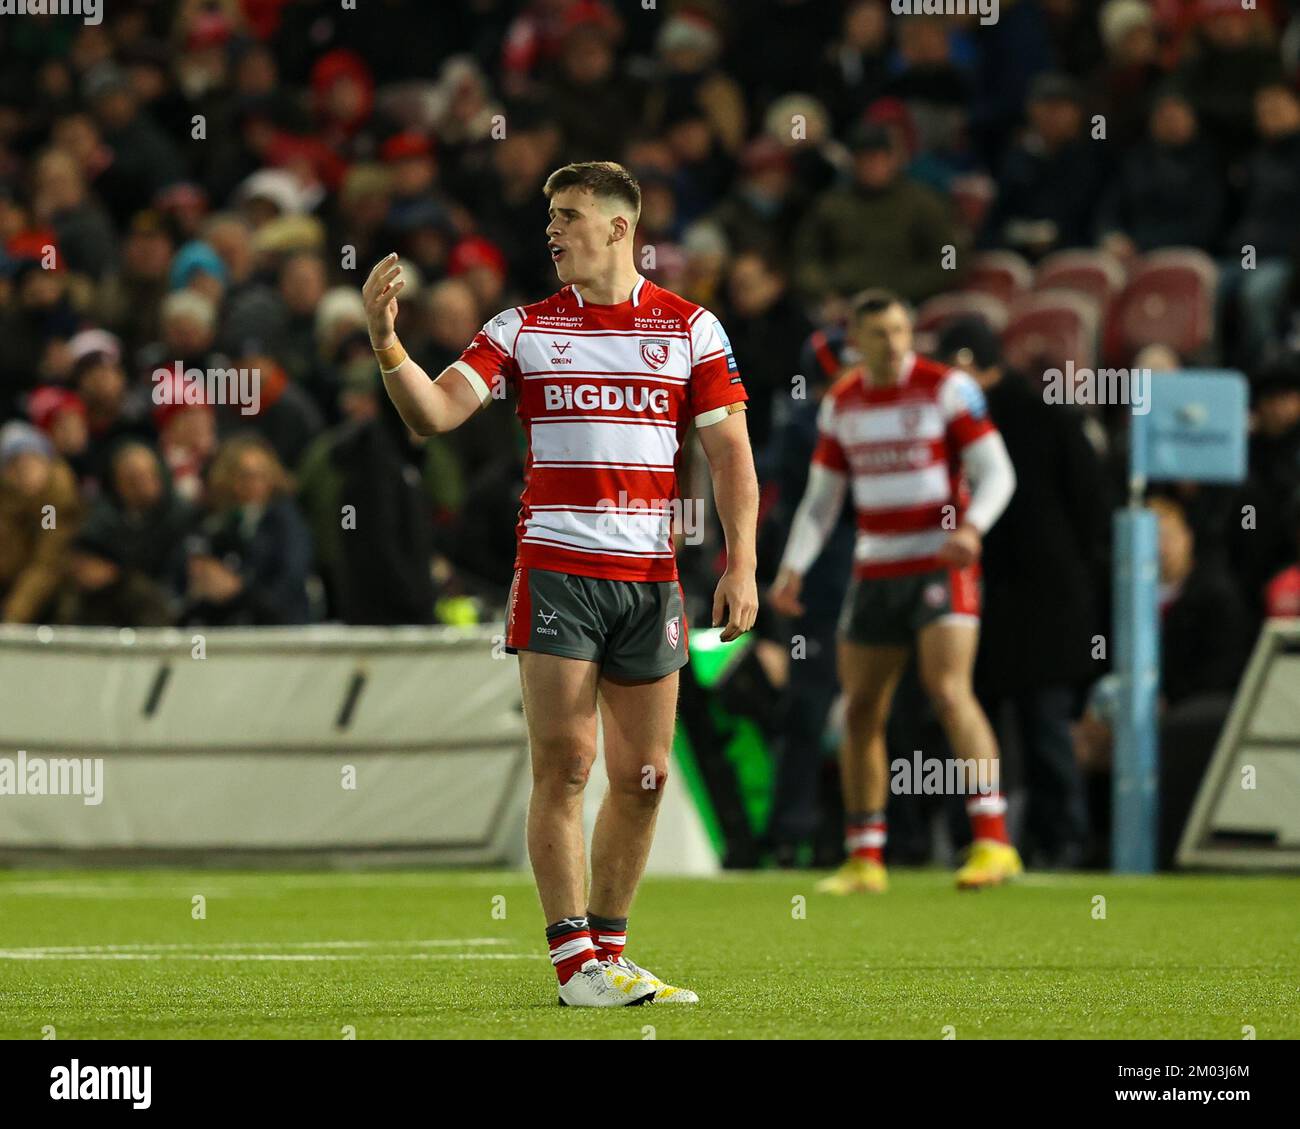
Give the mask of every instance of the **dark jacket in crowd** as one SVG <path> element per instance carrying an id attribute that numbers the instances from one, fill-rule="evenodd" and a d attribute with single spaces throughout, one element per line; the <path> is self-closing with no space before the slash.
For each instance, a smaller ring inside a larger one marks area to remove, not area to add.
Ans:
<path id="1" fill-rule="evenodd" d="M 999 196 L 985 237 L 997 245 L 1011 237 L 1007 225 L 1028 221 L 1049 221 L 1055 226 L 1055 234 L 1050 246 L 1034 246 L 1034 252 L 1090 246 L 1092 242 L 1094 211 L 1103 186 L 1108 179 L 1105 163 L 1105 144 L 1083 137 L 1050 153 L 1031 139 L 1014 146 L 1008 152 L 999 177 Z"/>
<path id="2" fill-rule="evenodd" d="M 883 286 L 916 303 L 954 285 L 953 272 L 943 269 L 940 248 L 955 242 L 955 230 L 948 206 L 932 189 L 901 176 L 892 185 L 878 192 L 856 187 L 832 189 L 818 198 L 798 230 L 794 248 L 797 287 L 809 299 L 820 299 L 832 294 L 851 294 L 871 286 Z"/>
<path id="3" fill-rule="evenodd" d="M 1298 246 L 1296 221 L 1300 213 L 1300 130 L 1289 135 L 1260 145 L 1251 154 L 1247 168 L 1247 188 L 1240 218 L 1233 230 L 1225 250 L 1229 255 L 1240 256 L 1242 246 L 1253 245 L 1259 258 L 1289 256 Z"/>
<path id="4" fill-rule="evenodd" d="M 1098 620 L 1098 583 L 1103 571 L 1109 512 L 1099 460 L 1083 433 L 1080 416 L 1069 407 L 1048 405 L 1020 376 L 1009 374 L 985 393 L 991 417 L 1002 435 L 1016 472 L 1017 488 L 1006 510 L 985 536 L 982 557 L 984 604 L 977 672 L 981 689 L 996 695 L 1076 683 L 1100 672 L 1092 655 L 1094 634 L 1106 630 Z"/>
<path id="5" fill-rule="evenodd" d="M 357 427 L 344 430 L 333 449 L 330 460 L 340 475 L 340 499 L 357 510 L 357 530 L 343 532 L 338 541 L 338 583 L 333 587 L 340 617 L 348 624 L 391 625 L 432 623 L 436 593 L 431 571 L 434 548 L 434 506 L 424 486 L 425 449 L 408 441 L 406 430 L 388 398 L 384 396 L 379 417 Z"/>
<path id="6" fill-rule="evenodd" d="M 1224 197 L 1220 160 L 1210 143 L 1197 139 L 1183 146 L 1165 146 L 1149 140 L 1138 144 L 1125 158 L 1101 204 L 1096 225 L 1097 237 L 1118 231 L 1128 236 L 1141 251 L 1173 246 L 1193 246 L 1211 252 L 1216 249 L 1223 219 Z"/>
<path id="7" fill-rule="evenodd" d="M 1249 643 L 1248 621 L 1238 589 L 1228 574 L 1216 564 L 1198 562 L 1176 597 L 1161 612 L 1161 695 L 1169 705 L 1174 705 L 1197 694 L 1233 691 L 1245 665 Z"/>
<path id="8" fill-rule="evenodd" d="M 135 571 L 154 581 L 172 587 L 180 583 L 183 576 L 183 547 L 186 536 L 196 527 L 197 515 L 193 507 L 169 490 L 152 510 L 142 512 L 124 509 L 111 493 L 104 495 L 94 504 L 85 522 L 85 534 L 115 547 L 117 560 L 124 569 Z"/>
<path id="9" fill-rule="evenodd" d="M 1263 44 L 1254 44 L 1239 50 L 1223 50 L 1203 41 L 1196 51 L 1189 53 L 1175 74 L 1175 81 L 1192 101 L 1204 126 L 1226 152 L 1240 153 L 1244 141 L 1253 135 L 1254 93 L 1262 84 L 1282 78 L 1281 63 L 1276 49 Z"/>
<path id="10" fill-rule="evenodd" d="M 248 520 L 239 508 L 218 516 L 208 524 L 201 540 L 190 537 L 189 550 L 213 556 L 242 577 L 243 590 L 223 605 L 204 600 L 190 605 L 185 622 L 217 626 L 249 626 L 306 624 L 310 618 L 306 584 L 313 560 L 310 533 L 293 500 L 285 496 L 273 499 L 255 520 Z"/>
<path id="11" fill-rule="evenodd" d="M 773 396 L 790 396 L 792 377 L 800 371 L 797 367 L 800 350 L 813 329 L 800 305 L 786 291 L 767 310 L 749 319 L 730 312 L 724 322 L 736 356 L 745 358 L 744 380 L 749 399 L 747 415 L 751 445 L 756 452 L 762 452 L 767 445 L 772 431 Z"/>

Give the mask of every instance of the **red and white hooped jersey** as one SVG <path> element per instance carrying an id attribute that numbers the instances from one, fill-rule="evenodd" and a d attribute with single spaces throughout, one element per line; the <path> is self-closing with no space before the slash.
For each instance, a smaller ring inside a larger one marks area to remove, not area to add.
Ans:
<path id="1" fill-rule="evenodd" d="M 968 446 L 994 430 L 980 387 L 968 373 L 913 354 L 905 359 L 899 383 L 886 386 L 868 384 L 863 366 L 850 370 L 829 390 L 821 406 L 814 462 L 850 477 L 857 524 L 854 571 L 858 577 L 888 577 L 944 568 L 936 553 L 961 520 L 969 495 L 962 475 L 961 452 Z"/>
<path id="2" fill-rule="evenodd" d="M 681 439 L 691 421 L 705 427 L 725 417 L 729 407 L 747 399 L 728 339 L 717 318 L 707 310 L 640 277 L 628 301 L 614 305 L 592 305 L 571 285 L 539 303 L 502 312 L 488 322 L 453 367 L 464 374 L 484 401 L 504 385 L 513 387 L 529 445 L 518 525 L 516 566 L 628 581 L 667 581 L 677 577 L 669 520 L 679 506 L 677 462 Z"/>

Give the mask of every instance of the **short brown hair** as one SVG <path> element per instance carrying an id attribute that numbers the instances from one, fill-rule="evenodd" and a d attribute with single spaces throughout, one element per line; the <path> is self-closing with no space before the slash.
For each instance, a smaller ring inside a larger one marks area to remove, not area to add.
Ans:
<path id="1" fill-rule="evenodd" d="M 617 200 L 628 205 L 632 210 L 632 218 L 634 226 L 641 209 L 641 189 L 636 177 L 622 165 L 614 162 L 581 162 L 567 165 L 556 170 L 548 177 L 543 190 L 548 200 L 561 190 L 575 188 L 591 191 L 597 197 Z"/>
<path id="2" fill-rule="evenodd" d="M 851 301 L 851 317 L 854 322 L 866 316 L 879 313 L 895 305 L 901 306 L 910 316 L 910 309 L 907 303 L 898 295 L 892 291 L 882 288 L 872 288 L 856 294 Z"/>

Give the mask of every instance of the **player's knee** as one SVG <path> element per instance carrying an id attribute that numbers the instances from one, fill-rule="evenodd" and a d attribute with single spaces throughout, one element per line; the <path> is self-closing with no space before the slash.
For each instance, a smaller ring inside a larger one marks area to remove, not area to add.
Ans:
<path id="1" fill-rule="evenodd" d="M 667 766 L 647 763 L 641 766 L 620 771 L 611 771 L 609 781 L 610 791 L 631 801 L 648 806 L 657 806 L 663 794 L 668 774 Z"/>
<path id="2" fill-rule="evenodd" d="M 868 739 L 878 731 L 883 731 L 887 718 L 887 707 L 879 697 L 872 695 L 866 695 L 861 697 L 853 697 L 846 704 L 845 723 L 850 732 L 860 739 Z"/>
<path id="3" fill-rule="evenodd" d="M 926 683 L 926 692 L 933 707 L 940 720 L 958 715 L 966 706 L 973 695 L 968 684 L 957 678 L 936 678 Z"/>
<path id="4" fill-rule="evenodd" d="M 570 745 L 562 749 L 534 751 L 533 764 L 533 779 L 535 787 L 559 793 L 581 792 L 585 788 L 594 762 L 595 749 L 575 749 Z"/>

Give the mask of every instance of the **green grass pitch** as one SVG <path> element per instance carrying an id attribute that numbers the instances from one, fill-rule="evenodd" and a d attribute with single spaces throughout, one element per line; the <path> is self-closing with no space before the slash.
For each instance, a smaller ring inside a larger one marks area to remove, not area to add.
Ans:
<path id="1" fill-rule="evenodd" d="M 57 1038 L 567 1038 L 915 1038 L 1020 1038 L 1240 1038 L 1246 1025 L 1261 1039 L 1300 1037 L 1300 883 L 1290 877 L 1029 876 L 1015 887 L 959 895 L 944 871 L 894 871 L 887 896 L 837 899 L 813 892 L 816 874 L 775 871 L 710 879 L 647 879 L 631 918 L 629 955 L 670 981 L 694 987 L 703 998 L 699 1007 L 646 1007 L 597 1012 L 558 1008 L 535 892 L 526 873 L 438 871 L 335 873 L 19 870 L 0 873 L 0 1038 L 38 1039 L 52 1026 Z M 194 895 L 205 898 L 205 918 L 195 919 Z"/>

